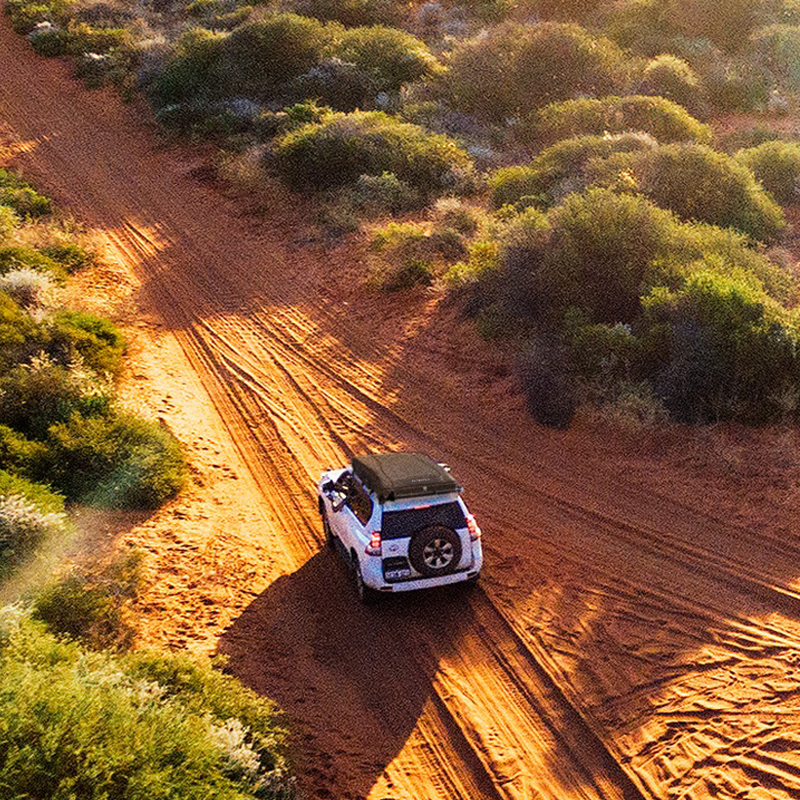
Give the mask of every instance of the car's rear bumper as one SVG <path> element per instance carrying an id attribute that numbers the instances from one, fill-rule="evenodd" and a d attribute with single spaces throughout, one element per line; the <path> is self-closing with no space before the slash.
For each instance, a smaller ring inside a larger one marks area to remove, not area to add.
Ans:
<path id="1" fill-rule="evenodd" d="M 480 570 L 474 569 L 469 569 L 471 570 L 454 573 L 433 578 L 424 578 L 416 580 L 408 580 L 389 583 L 382 583 L 371 588 L 384 593 L 390 593 L 405 592 L 454 584 L 467 581 L 478 576 Z"/>

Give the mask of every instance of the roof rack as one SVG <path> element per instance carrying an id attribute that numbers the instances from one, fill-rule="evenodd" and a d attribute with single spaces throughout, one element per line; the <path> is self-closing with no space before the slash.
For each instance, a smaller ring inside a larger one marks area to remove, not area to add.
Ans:
<path id="1" fill-rule="evenodd" d="M 374 493 L 380 502 L 405 498 L 458 492 L 463 491 L 446 468 L 426 455 L 419 453 L 401 453 L 393 452 L 358 456 L 352 459 L 353 471 L 365 486 Z"/>

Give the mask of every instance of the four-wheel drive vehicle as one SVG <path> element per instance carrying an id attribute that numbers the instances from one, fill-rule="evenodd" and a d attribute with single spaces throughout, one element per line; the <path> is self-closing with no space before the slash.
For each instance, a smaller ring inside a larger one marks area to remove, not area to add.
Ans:
<path id="1" fill-rule="evenodd" d="M 343 553 L 352 571 L 359 596 L 364 603 L 375 599 L 379 593 L 399 592 L 477 580 L 482 564 L 481 531 L 460 496 L 461 489 L 445 466 L 421 453 L 384 453 L 354 457 L 350 467 L 323 472 L 318 488 L 319 508 L 328 544 Z"/>

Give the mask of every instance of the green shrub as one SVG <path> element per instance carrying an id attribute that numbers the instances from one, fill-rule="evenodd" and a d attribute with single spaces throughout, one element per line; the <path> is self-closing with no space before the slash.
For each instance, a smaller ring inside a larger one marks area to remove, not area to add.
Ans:
<path id="1" fill-rule="evenodd" d="M 69 55 L 79 56 L 85 53 L 104 54 L 126 43 L 129 36 L 127 29 L 123 28 L 96 27 L 84 22 L 76 22 L 71 19 L 66 27 L 53 27 L 34 30 L 29 36 L 33 49 L 41 55 L 49 57 Z"/>
<path id="2" fill-rule="evenodd" d="M 340 32 L 335 26 L 326 26 L 317 20 L 288 13 L 257 16 L 234 29 L 222 43 L 224 73 L 227 93 L 231 96 L 244 96 L 256 99 L 270 99 L 281 85 L 302 74 L 321 61 Z"/>
<path id="3" fill-rule="evenodd" d="M 334 48 L 336 55 L 345 61 L 353 63 L 358 68 L 374 76 L 376 80 L 376 88 L 380 91 L 398 91 L 403 84 L 417 80 L 431 74 L 437 68 L 437 62 L 425 44 L 409 33 L 400 29 L 380 26 L 352 28 L 342 33 Z"/>
<path id="4" fill-rule="evenodd" d="M 775 79 L 768 70 L 749 59 L 743 57 L 729 58 L 722 57 L 713 60 L 703 72 L 703 80 L 706 90 L 706 97 L 709 105 L 715 112 L 740 112 L 763 111 L 767 106 Z"/>
<path id="5" fill-rule="evenodd" d="M 752 37 L 752 46 L 758 56 L 762 59 L 765 66 L 789 88 L 795 91 L 800 89 L 800 24 L 792 25 L 773 25 L 756 31 Z"/>
<path id="6" fill-rule="evenodd" d="M 360 212 L 372 215 L 376 215 L 384 213 L 403 213 L 419 208 L 422 202 L 419 192 L 390 172 L 385 172 L 380 175 L 361 175 L 348 194 L 348 199 Z"/>
<path id="7" fill-rule="evenodd" d="M 57 797 L 113 797 L 119 800 L 138 800 L 145 797 L 232 800 L 260 797 L 266 800 L 289 800 L 294 794 L 293 783 L 286 767 L 284 735 L 275 706 L 233 680 L 184 657 L 141 652 L 123 658 L 86 651 L 74 643 L 60 641 L 44 631 L 44 625 L 7 614 L 0 637 L 0 716 L 4 721 L 0 782 L 10 796 L 41 800 Z"/>
<path id="8" fill-rule="evenodd" d="M 585 99 L 571 100 L 547 106 L 531 117 L 526 128 L 526 135 L 546 143 L 586 134 L 620 133 L 626 131 L 644 131 L 662 143 L 689 141 L 707 143 L 711 141 L 712 132 L 710 127 L 697 121 L 686 110 L 669 100 L 660 97 L 642 96 L 619 97 L 610 96 L 599 99 Z"/>
<path id="9" fill-rule="evenodd" d="M 46 479 L 47 459 L 47 448 L 43 443 L 29 439 L 22 434 L 5 425 L 0 425 L 0 470 L 11 472 L 20 477 L 36 481 Z M 0 492 L 3 492 L 4 482 L 0 472 Z M 35 502 L 38 498 L 31 497 Z M 49 510 L 63 510 L 58 508 Z"/>
<path id="10" fill-rule="evenodd" d="M 529 348 L 518 366 L 519 379 L 529 413 L 540 424 L 560 430 L 568 428 L 577 408 L 577 398 L 572 377 L 568 372 L 567 359 L 562 347 L 534 343 Z"/>
<path id="11" fill-rule="evenodd" d="M 469 157 L 450 139 L 442 135 L 429 134 L 417 126 L 401 122 L 381 112 L 355 112 L 351 114 L 332 114 L 320 123 L 307 125 L 280 138 L 276 150 L 276 165 L 281 175 L 290 185 L 302 188 L 327 188 L 354 182 L 362 175 L 379 175 L 389 171 L 409 185 L 426 194 L 444 190 L 453 179 L 453 169 L 470 167 Z"/>
<path id="12" fill-rule="evenodd" d="M 52 491 L 48 486 L 28 480 L 16 474 L 0 469 L 0 496 L 6 497 L 11 496 L 19 496 L 42 511 L 60 514 L 64 512 L 64 497 Z M 4 428 L 0 425 L 0 437 Z"/>
<path id="13" fill-rule="evenodd" d="M 18 216 L 10 206 L 0 205 L 0 243 L 9 237 L 18 226 L 20 221 Z"/>
<path id="14" fill-rule="evenodd" d="M 54 315 L 47 325 L 49 336 L 47 352 L 61 364 L 73 363 L 77 354 L 83 363 L 99 375 L 118 373 L 121 365 L 121 359 L 126 347 L 124 337 L 117 327 L 110 321 L 85 312 L 63 311 Z"/>
<path id="15" fill-rule="evenodd" d="M 581 177 L 585 165 L 593 159 L 607 157 L 617 152 L 629 152 L 652 149 L 658 144 L 650 135 L 639 133 L 623 133 L 603 136 L 580 136 L 563 140 L 545 149 L 527 166 L 502 168 L 491 175 L 489 181 L 491 206 L 495 209 L 507 204 L 515 204 L 525 197 L 539 198 L 539 204 L 543 206 L 551 204 L 558 196 L 578 187 L 577 183 L 565 184 L 568 179 Z"/>
<path id="16" fill-rule="evenodd" d="M 335 21 L 349 27 L 377 25 L 382 24 L 394 24 L 399 22 L 402 13 L 399 5 L 391 0 L 297 0 L 294 5 L 297 12 L 305 16 L 314 17 L 323 21 Z"/>
<path id="17" fill-rule="evenodd" d="M 26 246 L 7 246 L 0 248 L 0 274 L 23 269 L 31 269 L 51 274 L 58 278 L 64 276 L 64 270 L 56 260 L 37 250 Z"/>
<path id="18" fill-rule="evenodd" d="M 685 60 L 670 54 L 661 54 L 648 62 L 642 73 L 642 94 L 660 96 L 668 99 L 683 107 L 696 113 L 702 110 L 702 89 L 699 77 L 689 64 Z"/>
<path id="19" fill-rule="evenodd" d="M 771 0 L 663 0 L 664 14 L 663 18 L 667 24 L 673 26 L 681 33 L 688 37 L 706 38 L 723 48 L 732 51 L 742 48 L 751 32 L 759 23 L 768 9 Z"/>
<path id="20" fill-rule="evenodd" d="M 448 230 L 456 231 L 460 235 L 471 236 L 477 232 L 481 223 L 481 215 L 476 210 L 469 207 L 456 198 L 441 198 L 436 202 L 433 215 L 435 230 L 441 231 Z"/>
<path id="21" fill-rule="evenodd" d="M 169 432 L 157 424 L 126 414 L 86 417 L 74 413 L 66 422 L 55 424 L 48 430 L 47 443 L 51 481 L 70 498 L 98 506 L 130 508 L 155 508 L 174 496 L 184 485 L 186 478 L 186 466 L 180 445 Z"/>
<path id="22" fill-rule="evenodd" d="M 38 193 L 26 182 L 4 169 L 0 169 L 0 204 L 12 208 L 20 217 L 29 218 L 34 218 L 49 214 L 51 210 L 51 203 L 50 199 Z"/>
<path id="23" fill-rule="evenodd" d="M 466 111 L 495 120 L 518 117 L 550 103 L 583 94 L 607 94 L 622 87 L 625 81 L 627 66 L 622 52 L 609 40 L 593 36 L 577 25 L 550 23 L 527 25 L 508 23 L 492 30 L 488 36 L 465 42 L 455 49 L 444 82 L 446 90 L 455 106 Z"/>
<path id="24" fill-rule="evenodd" d="M 289 95 L 299 98 L 313 98 L 317 101 L 339 111 L 349 112 L 372 104 L 373 98 L 377 95 L 379 83 L 375 75 L 339 58 L 329 58 L 315 65 L 307 72 L 293 80 L 288 89 Z"/>
<path id="25" fill-rule="evenodd" d="M 694 423 L 703 423 L 726 419 L 736 419 L 748 422 L 763 422 L 781 418 L 786 413 L 786 398 L 793 396 L 795 407 L 797 400 L 798 358 L 798 332 L 787 324 L 786 317 L 765 294 L 746 284 L 725 278 L 716 273 L 696 271 L 677 294 L 655 289 L 645 300 L 645 308 L 651 322 L 668 324 L 671 330 L 670 357 L 667 366 L 656 378 L 656 387 L 670 413 L 679 420 Z"/>
<path id="26" fill-rule="evenodd" d="M 618 154 L 590 165 L 587 171 L 587 181 L 607 186 L 620 186 L 620 175 L 631 190 L 641 193 L 660 206 L 671 210 L 684 219 L 710 223 L 722 227 L 730 227 L 761 241 L 771 241 L 785 228 L 786 222 L 781 209 L 763 190 L 748 169 L 730 157 L 712 150 L 704 145 L 676 144 L 636 153 Z"/>
<path id="27" fill-rule="evenodd" d="M 788 304 L 797 290 L 790 277 L 761 254 L 747 247 L 747 239 L 740 234 L 699 223 L 681 223 L 673 213 L 658 207 L 646 198 L 594 187 L 581 194 L 572 194 L 545 216 L 531 209 L 509 224 L 501 240 L 501 255 L 505 278 L 505 307 L 514 317 L 530 320 L 550 320 L 557 325 L 568 307 L 582 309 L 590 323 L 633 322 L 640 314 L 640 295 L 650 286 L 667 285 L 677 288 L 697 269 L 714 269 L 721 277 L 746 283 Z"/>
<path id="28" fill-rule="evenodd" d="M 55 362 L 46 355 L 42 354 L 31 359 L 30 363 L 22 364 L 12 368 L 0 378 L 0 390 L 3 400 L 0 410 L 0 424 L 5 424 L 33 438 L 43 439 L 51 425 L 69 420 L 71 415 L 76 412 L 88 415 L 106 413 L 111 401 L 108 386 L 98 381 L 97 376 L 78 365 L 64 366 Z"/>
<path id="29" fill-rule="evenodd" d="M 800 143 L 776 141 L 769 141 L 752 148 L 741 150 L 736 154 L 736 160 L 751 170 L 763 186 L 780 202 L 786 204 L 796 202 L 800 197 Z"/>
<path id="30" fill-rule="evenodd" d="M 0 292 L 0 374 L 31 353 L 29 343 L 38 336 L 38 327 L 33 318 L 10 297 L 6 294 Z"/>
<path id="31" fill-rule="evenodd" d="M 39 3 L 28 0 L 8 0 L 4 9 L 11 19 L 13 28 L 17 33 L 28 34 L 41 22 L 48 21 L 57 25 L 66 25 L 69 19 L 72 4 L 71 0 L 51 0 Z"/>
<path id="32" fill-rule="evenodd" d="M 224 94 L 225 84 L 223 69 L 223 52 L 227 34 L 215 32 L 201 28 L 192 28 L 183 34 L 176 44 L 173 55 L 146 88 L 149 97 L 157 108 L 166 108 L 189 101 L 196 102 L 206 102 Z"/>
<path id="33" fill-rule="evenodd" d="M 40 248 L 39 252 L 47 258 L 57 263 L 66 273 L 72 273 L 93 266 L 96 262 L 97 257 L 95 252 L 74 241 L 61 241 L 57 240 Z"/>

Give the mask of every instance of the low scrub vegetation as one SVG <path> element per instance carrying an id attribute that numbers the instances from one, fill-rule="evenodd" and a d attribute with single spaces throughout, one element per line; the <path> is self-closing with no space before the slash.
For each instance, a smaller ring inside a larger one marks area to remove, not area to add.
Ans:
<path id="1" fill-rule="evenodd" d="M 16 610 L 4 609 L 0 623 L 0 716 L 4 721 L 3 748 L 0 757 L 0 782 L 11 796 L 45 800 L 54 796 L 113 796 L 122 800 L 137 800 L 145 797 L 218 798 L 233 800 L 255 797 L 287 800 L 295 795 L 286 765 L 283 729 L 275 705 L 213 669 L 184 657 L 141 651 L 123 656 L 87 651 L 78 644 L 60 640 Z"/>
<path id="2" fill-rule="evenodd" d="M 661 143 L 691 141 L 708 144 L 712 138 L 711 128 L 692 117 L 684 108 L 665 98 L 639 95 L 626 97 L 610 96 L 594 99 L 575 99 L 549 105 L 531 116 L 524 130 L 524 135 L 530 139 L 546 144 L 567 138 L 588 134 L 599 135 L 629 131 L 639 131 L 648 133 Z"/>
<path id="3" fill-rule="evenodd" d="M 610 40 L 594 37 L 579 26 L 554 23 L 526 25 L 508 23 L 494 30 L 488 35 L 463 43 L 453 53 L 445 82 L 446 90 L 456 107 L 497 120 L 528 115 L 536 109 L 550 103 L 583 94 L 608 95 L 620 89 L 625 84 L 627 65 L 623 53 Z"/>
<path id="4" fill-rule="evenodd" d="M 757 179 L 778 202 L 786 204 L 799 202 L 800 198 L 800 142 L 766 141 L 754 147 L 740 150 L 736 155 L 736 160 L 751 170 Z"/>
<path id="5" fill-rule="evenodd" d="M 382 112 L 355 112 L 351 114 L 330 114 L 319 123 L 311 123 L 285 135 L 278 141 L 275 155 L 277 169 L 290 184 L 299 188 L 321 189 L 356 182 L 361 175 L 381 175 L 388 172 L 420 192 L 435 193 L 457 188 L 460 173 L 468 171 L 471 165 L 468 155 L 446 136 L 426 133 L 420 126 L 401 122 Z"/>

